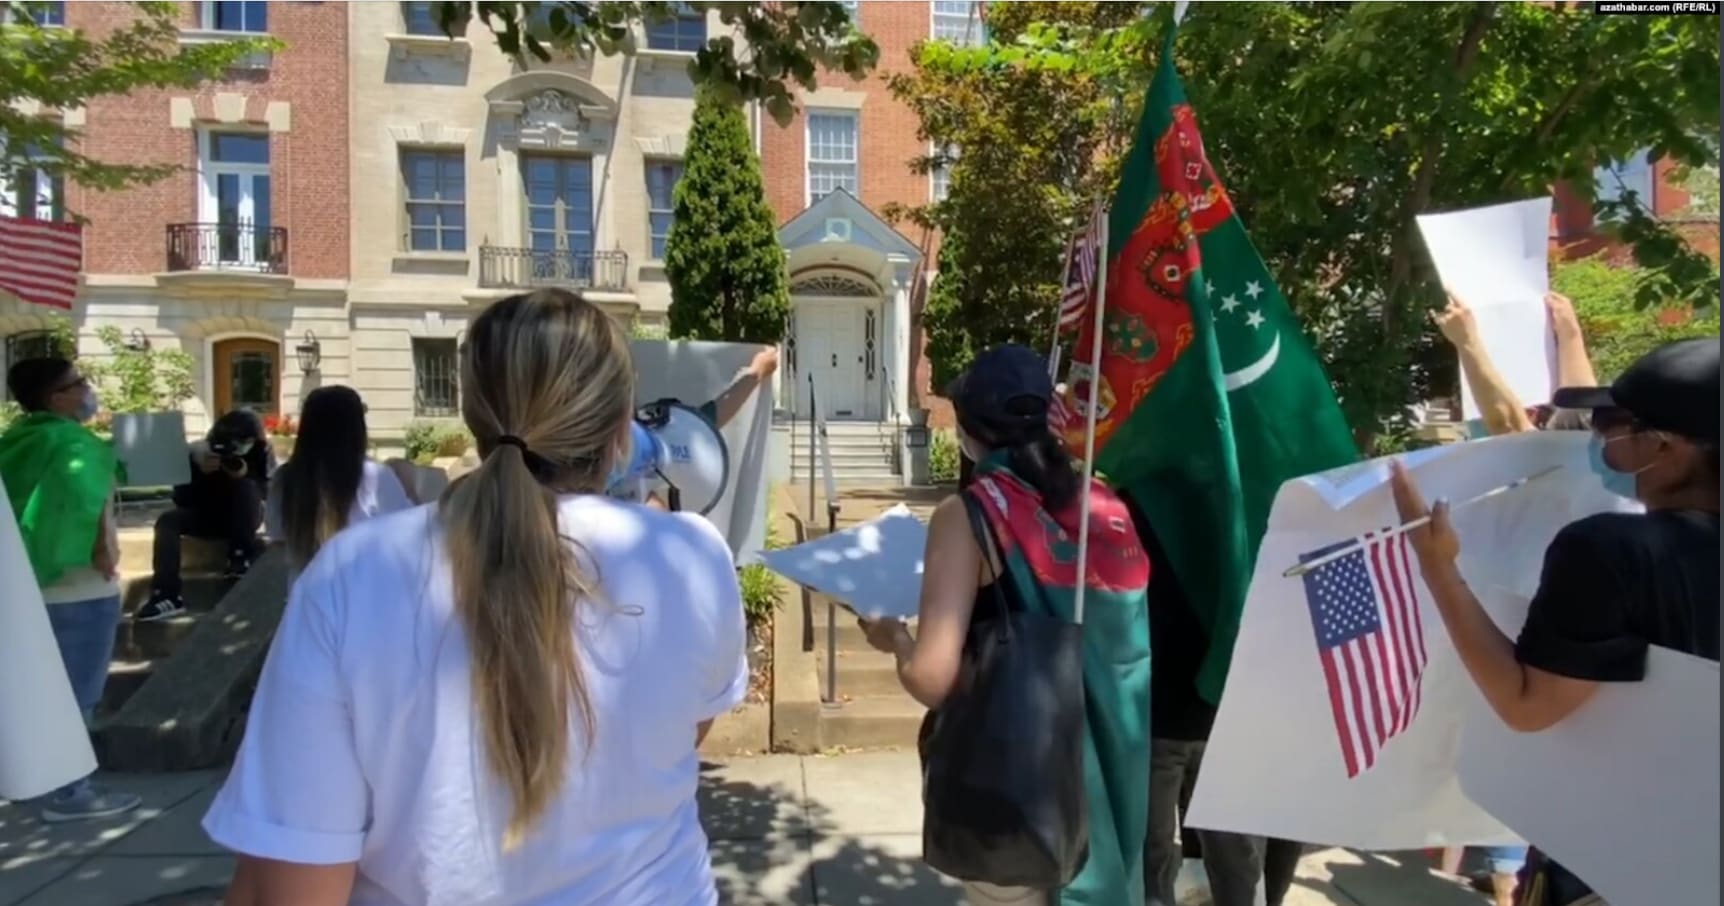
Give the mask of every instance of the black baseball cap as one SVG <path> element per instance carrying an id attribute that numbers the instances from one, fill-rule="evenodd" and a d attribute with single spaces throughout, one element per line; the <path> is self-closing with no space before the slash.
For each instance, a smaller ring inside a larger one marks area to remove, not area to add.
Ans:
<path id="1" fill-rule="evenodd" d="M 1054 390 L 1046 359 L 1024 345 L 1006 344 L 986 351 L 977 357 L 966 371 L 949 386 L 946 396 L 953 403 L 959 423 L 966 432 L 981 442 L 995 444 L 1011 441 L 1034 429 L 1045 428 Z"/>
<path id="2" fill-rule="evenodd" d="M 1565 409 L 1623 410 L 1642 428 L 1666 432 L 1697 441 L 1718 444 L 1720 437 L 1720 351 L 1718 337 L 1674 341 L 1656 348 L 1631 364 L 1609 387 L 1569 387 L 1554 392 L 1552 404 Z"/>

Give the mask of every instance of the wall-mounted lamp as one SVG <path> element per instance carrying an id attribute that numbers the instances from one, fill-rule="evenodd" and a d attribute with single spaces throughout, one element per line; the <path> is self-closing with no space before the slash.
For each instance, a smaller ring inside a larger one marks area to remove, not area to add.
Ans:
<path id="1" fill-rule="evenodd" d="M 296 346 L 296 353 L 302 374 L 309 375 L 317 371 L 321 361 L 321 344 L 312 331 L 307 330 L 303 341 Z"/>
<path id="2" fill-rule="evenodd" d="M 139 328 L 133 328 L 124 344 L 127 349 L 134 352 L 142 352 L 150 349 L 150 341 Z"/>

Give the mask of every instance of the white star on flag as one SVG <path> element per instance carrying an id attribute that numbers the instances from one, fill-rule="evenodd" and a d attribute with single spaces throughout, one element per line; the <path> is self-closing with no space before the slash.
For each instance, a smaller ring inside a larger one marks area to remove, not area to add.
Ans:
<path id="1" fill-rule="evenodd" d="M 1246 323 L 1254 329 L 1260 328 L 1265 321 L 1265 319 L 1259 310 L 1253 310 L 1246 316 Z"/>
<path id="2" fill-rule="evenodd" d="M 1254 300 L 1264 291 L 1262 285 L 1256 281 L 1249 281 L 1245 290 L 1246 295 Z"/>
<path id="3" fill-rule="evenodd" d="M 1223 300 L 1221 307 L 1222 311 L 1229 313 L 1239 306 L 1240 302 L 1235 295 L 1229 294 Z"/>

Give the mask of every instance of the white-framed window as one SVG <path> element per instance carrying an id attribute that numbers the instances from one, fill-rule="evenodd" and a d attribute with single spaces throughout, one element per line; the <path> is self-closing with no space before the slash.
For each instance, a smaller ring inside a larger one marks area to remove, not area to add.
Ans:
<path id="1" fill-rule="evenodd" d="M 666 242 L 674 217 L 673 195 L 675 185 L 683 175 L 683 163 L 677 160 L 658 159 L 646 161 L 646 170 L 651 256 L 652 260 L 664 260 Z"/>
<path id="2" fill-rule="evenodd" d="M 464 148 L 403 148 L 400 153 L 404 204 L 407 223 L 406 248 L 415 252 L 462 252 L 466 251 L 465 230 L 465 181 Z"/>
<path id="3" fill-rule="evenodd" d="M 1653 208 L 1654 174 L 1648 150 L 1642 150 L 1623 161 L 1610 163 L 1594 168 L 1595 198 L 1601 202 L 1622 200 L 1627 193 L 1632 192 L 1639 206 L 1651 212 Z"/>
<path id="4" fill-rule="evenodd" d="M 268 32 L 268 3 L 263 0 L 205 0 L 202 13 L 204 27 L 209 30 L 234 32 L 263 33 Z"/>
<path id="5" fill-rule="evenodd" d="M 259 266 L 271 263 L 272 186 L 269 133 L 200 131 L 198 135 L 200 168 L 199 263 L 209 266 Z"/>
<path id="6" fill-rule="evenodd" d="M 951 168 L 960 155 L 957 146 L 949 144 L 942 147 L 931 147 L 930 154 L 935 157 L 935 163 L 930 172 L 931 194 L 932 200 L 938 202 L 946 199 L 950 190 Z"/>
<path id="7" fill-rule="evenodd" d="M 434 10 L 434 3 L 423 0 L 407 0 L 400 4 L 405 32 L 410 35 L 443 36 L 444 33 L 438 23 Z"/>
<path id="8" fill-rule="evenodd" d="M 65 219 L 65 183 L 63 177 L 31 163 L 43 162 L 52 158 L 42 147 L 26 143 L 9 180 L 0 176 L 0 215 L 37 220 L 60 221 Z M 0 146 L 0 154 L 6 150 Z"/>
<path id="9" fill-rule="evenodd" d="M 706 17 L 702 11 L 691 8 L 685 3 L 673 3 L 671 17 L 647 22 L 645 26 L 646 45 L 649 49 L 692 53 L 698 51 L 706 42 Z"/>
<path id="10" fill-rule="evenodd" d="M 854 195 L 858 195 L 859 147 L 859 120 L 857 111 L 818 110 L 807 114 L 807 165 L 806 180 L 808 203 L 813 204 L 840 187 Z"/>
<path id="11" fill-rule="evenodd" d="M 985 26 L 981 20 L 979 3 L 968 0 L 931 0 L 931 37 L 935 40 L 945 40 L 961 46 L 979 46 L 986 43 Z"/>

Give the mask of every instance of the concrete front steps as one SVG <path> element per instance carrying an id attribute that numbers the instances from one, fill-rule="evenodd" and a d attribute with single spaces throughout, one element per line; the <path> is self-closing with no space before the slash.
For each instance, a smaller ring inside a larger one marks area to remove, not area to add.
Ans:
<path id="1" fill-rule="evenodd" d="M 896 441 L 898 429 L 893 424 L 882 422 L 835 422 L 827 422 L 827 437 L 835 480 L 838 485 L 846 487 L 895 485 L 899 483 L 900 467 Z M 789 444 L 792 484 L 796 487 L 805 487 L 812 470 L 817 482 L 823 480 L 818 471 L 810 468 L 809 423 L 805 420 L 783 422 L 775 429 L 786 436 Z"/>
<path id="2" fill-rule="evenodd" d="M 839 606 L 835 610 L 837 643 L 835 701 L 824 705 L 819 712 L 819 737 L 823 747 L 845 749 L 914 747 L 925 710 L 904 691 L 897 677 L 895 658 L 869 646 L 853 614 Z M 815 672 L 822 694 L 828 689 L 828 656 L 827 610 L 824 597 L 816 597 L 810 622 L 814 633 Z"/>
<path id="3" fill-rule="evenodd" d="M 182 595 L 187 605 L 187 613 L 168 620 L 149 623 L 135 623 L 132 616 L 146 602 L 151 591 L 153 528 L 123 529 L 120 535 L 122 614 L 104 697 L 98 709 L 98 717 L 114 714 L 125 704 L 213 608 L 217 605 L 234 582 L 221 577 L 227 563 L 224 544 L 192 538 L 182 538 Z"/>

